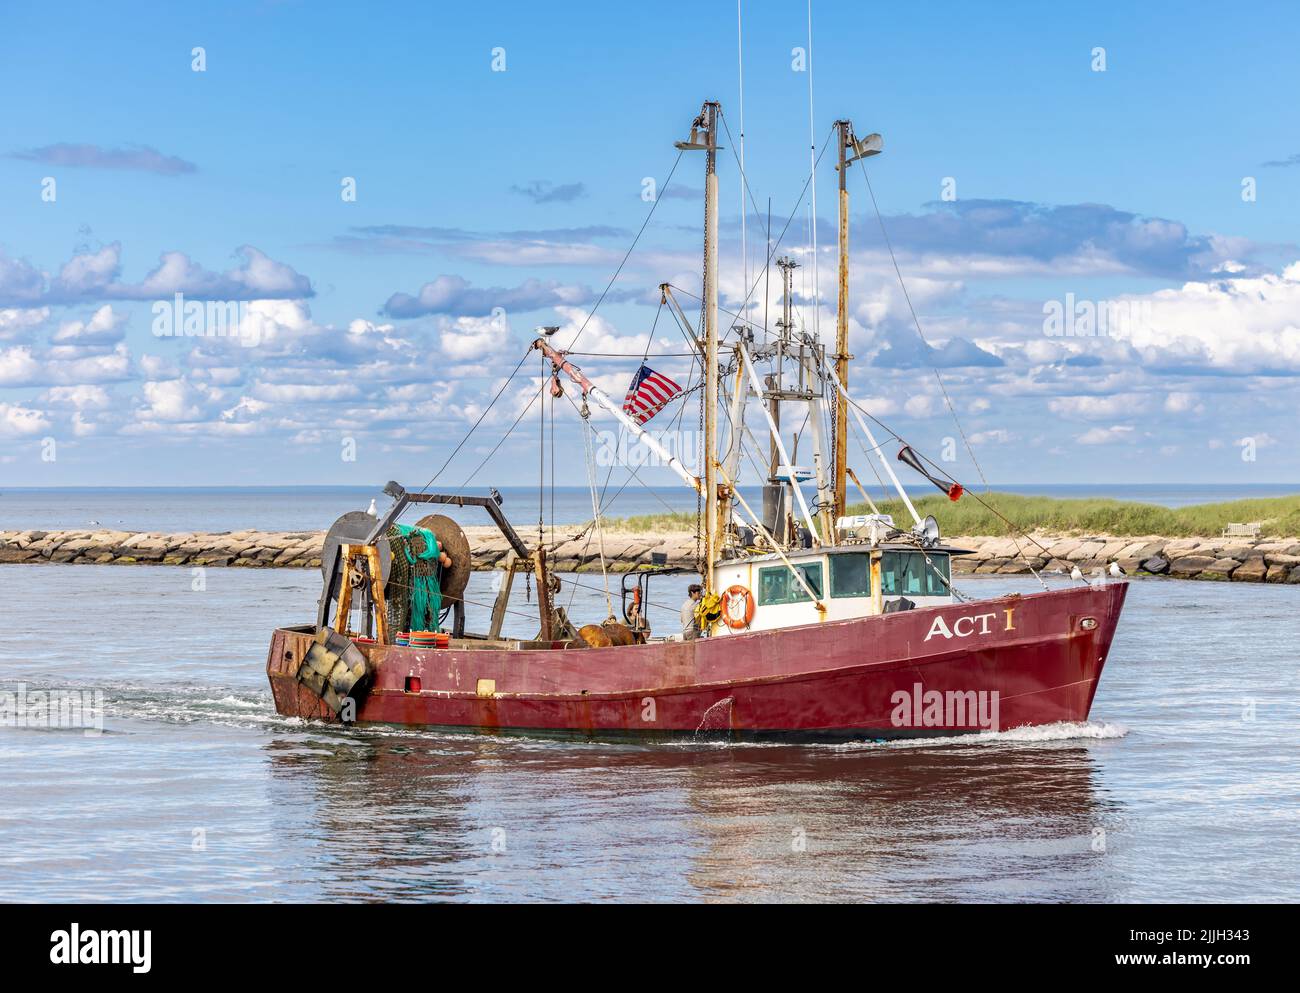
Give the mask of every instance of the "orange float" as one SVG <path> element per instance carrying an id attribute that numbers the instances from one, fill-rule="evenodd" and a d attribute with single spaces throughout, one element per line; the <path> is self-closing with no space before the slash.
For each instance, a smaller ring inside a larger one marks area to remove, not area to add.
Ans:
<path id="1" fill-rule="evenodd" d="M 725 603 L 722 613 L 722 619 L 727 626 L 734 630 L 748 629 L 756 613 L 756 601 L 751 591 L 746 587 L 739 585 L 733 585 L 726 590 L 724 594 Z M 743 600 L 744 606 L 743 616 L 739 616 L 735 609 L 737 599 Z"/>

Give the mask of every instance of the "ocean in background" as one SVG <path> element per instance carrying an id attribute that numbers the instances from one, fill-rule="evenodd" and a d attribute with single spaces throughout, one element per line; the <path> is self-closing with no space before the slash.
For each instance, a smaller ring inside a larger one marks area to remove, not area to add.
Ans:
<path id="1" fill-rule="evenodd" d="M 381 487 L 284 487 L 0 488 L 0 530 L 103 528 L 168 532 L 257 530 L 284 531 L 323 530 L 348 510 L 366 509 L 373 498 L 381 510 L 390 504 Z M 1300 484 L 1156 484 L 996 484 L 993 490 L 1065 498 L 1112 498 L 1174 507 L 1242 499 L 1282 496 L 1300 492 Z M 603 496 L 604 514 L 616 517 L 695 510 L 695 495 L 683 486 L 647 487 L 614 483 Z M 546 521 L 572 525 L 591 519 L 591 495 L 587 487 L 557 487 L 545 497 Z M 519 528 L 535 527 L 540 512 L 537 487 L 500 487 L 505 515 Z M 487 515 L 479 508 L 440 508 L 465 524 L 490 524 Z M 757 488 L 742 487 L 742 494 L 755 507 L 760 498 Z M 486 496 L 488 488 L 472 487 L 459 491 L 465 495 Z M 921 496 L 928 491 L 916 486 L 911 493 Z"/>

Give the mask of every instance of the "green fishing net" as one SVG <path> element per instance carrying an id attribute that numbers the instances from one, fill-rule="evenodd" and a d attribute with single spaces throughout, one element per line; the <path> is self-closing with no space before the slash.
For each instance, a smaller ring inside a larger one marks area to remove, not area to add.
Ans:
<path id="1" fill-rule="evenodd" d="M 392 554 L 392 563 L 387 587 L 388 619 L 391 631 L 438 631 L 442 605 L 442 594 L 440 580 L 439 546 L 435 535 L 428 529 L 395 524 L 387 534 Z"/>

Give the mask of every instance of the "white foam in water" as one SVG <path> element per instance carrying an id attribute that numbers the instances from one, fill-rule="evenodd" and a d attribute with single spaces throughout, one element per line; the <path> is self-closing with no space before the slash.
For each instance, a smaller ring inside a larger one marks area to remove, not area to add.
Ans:
<path id="1" fill-rule="evenodd" d="M 866 741 L 838 744 L 831 747 L 842 748 L 880 747 L 901 748 L 918 748 L 988 746 L 1053 743 L 1085 739 L 1099 740 L 1123 738 L 1129 733 L 1125 726 L 1108 722 L 1060 722 L 1046 725 L 1028 726 L 996 732 L 991 731 L 940 737 Z"/>
<path id="2" fill-rule="evenodd" d="M 105 686 L 106 710 L 112 716 L 185 724 L 196 723 L 242 727 L 296 725 L 311 726 L 314 722 L 277 714 L 268 690 L 247 691 L 223 687 L 200 686 L 174 687 L 162 693 L 151 687 L 126 684 Z M 1102 740 L 1124 738 L 1129 728 L 1112 722 L 1082 722 L 1064 722 L 999 731 L 936 737 L 801 744 L 795 747 L 847 750 L 889 748 L 931 749 L 935 748 L 1034 745 L 1083 740 Z M 717 740 L 710 741 L 681 738 L 663 742 L 601 742 L 603 746 L 622 744 L 633 747 L 704 748 L 752 748 L 791 747 L 791 743 Z M 373 726 L 343 729 L 335 725 L 318 724 L 322 730 L 348 735 L 371 734 L 439 738 L 457 737 L 456 732 L 411 727 Z M 706 713 L 698 730 L 723 730 L 729 722 L 726 716 L 734 701 L 730 696 L 713 705 Z M 529 738 L 526 732 L 508 737 L 516 743 Z M 546 738 L 547 748 L 556 742 Z M 568 743 L 583 744 L 580 739 Z"/>

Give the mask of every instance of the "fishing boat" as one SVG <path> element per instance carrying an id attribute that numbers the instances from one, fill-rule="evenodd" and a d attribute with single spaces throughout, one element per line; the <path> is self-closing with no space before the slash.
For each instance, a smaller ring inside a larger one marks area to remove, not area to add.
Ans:
<path id="1" fill-rule="evenodd" d="M 551 570 L 544 529 L 527 543 L 505 516 L 499 495 L 476 497 L 387 484 L 388 510 L 345 513 L 331 528 L 321 553 L 323 586 L 315 622 L 273 633 L 266 667 L 277 710 L 284 715 L 331 722 L 412 725 L 468 732 L 639 738 L 691 735 L 790 740 L 895 739 L 988 731 L 1087 720 L 1125 599 L 1127 583 L 1104 576 L 1038 592 L 977 599 L 957 589 L 951 561 L 965 552 L 945 542 L 933 517 L 921 518 L 894 468 L 897 460 L 954 499 L 979 498 L 901 439 L 894 459 L 875 438 L 874 419 L 848 389 L 848 170 L 883 149 L 878 133 L 859 139 L 848 119 L 835 122 L 839 180 L 839 294 L 834 351 L 792 316 L 791 258 L 774 259 L 779 242 L 768 231 L 767 267 L 777 264 L 783 281 L 781 317 L 771 329 L 742 311 L 726 333 L 718 325 L 718 102 L 704 103 L 679 151 L 704 154 L 705 189 L 703 275 L 699 324 L 689 322 L 671 283 L 660 284 L 661 300 L 686 336 L 701 381 L 698 391 L 640 391 L 645 365 L 622 404 L 609 397 L 575 364 L 573 342 L 556 348 L 553 329 L 544 329 L 528 347 L 546 364 L 537 393 L 575 403 L 586 431 L 598 407 L 697 494 L 700 595 L 689 630 L 650 615 L 655 564 L 622 576 L 620 615 L 577 627 L 556 595 L 572 578 Z M 486 633 L 466 632 L 464 604 L 473 550 L 458 523 L 437 512 L 403 525 L 413 507 L 477 508 L 492 520 L 511 545 Z M 643 425 L 664 405 L 698 395 L 702 439 L 698 470 L 689 467 Z M 880 512 L 849 463 L 848 434 L 850 415 L 869 466 L 896 492 L 911 521 Z M 536 582 L 537 634 L 527 639 L 502 635 L 516 573 Z M 782 429 L 782 413 L 792 409 L 806 417 L 811 466 L 796 466 Z M 746 458 L 762 475 L 762 506 L 752 508 L 739 487 Z M 847 480 L 857 485 L 870 513 L 848 514 Z M 594 498 L 593 534 L 602 541 L 601 506 Z"/>

